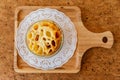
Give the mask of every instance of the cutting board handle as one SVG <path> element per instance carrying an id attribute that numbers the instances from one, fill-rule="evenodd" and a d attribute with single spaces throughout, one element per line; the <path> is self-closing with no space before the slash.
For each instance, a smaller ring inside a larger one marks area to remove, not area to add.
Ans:
<path id="1" fill-rule="evenodd" d="M 94 47 L 98 47 L 111 48 L 113 44 L 114 40 L 113 38 L 113 34 L 109 31 L 107 31 L 100 33 L 95 33 L 90 31 L 84 26 L 82 22 L 78 22 L 80 23 L 78 24 L 82 26 L 77 28 L 79 29 L 76 30 L 80 30 L 78 32 L 78 37 L 79 43 L 78 41 L 79 49 L 80 54 L 81 52 L 80 56 L 82 57 L 85 52 L 89 49 Z"/>
<path id="2" fill-rule="evenodd" d="M 100 33 L 95 33 L 90 31 L 84 26 L 82 22 L 79 22 L 80 27 L 77 27 L 77 30 L 79 30 L 78 33 L 78 37 L 79 43 L 78 41 L 79 48 L 79 52 L 82 53 L 83 53 L 87 50 L 93 47 L 98 47 L 111 48 L 113 44 L 114 40 L 113 38 L 113 34 L 109 31 L 107 31 Z"/>
<path id="3" fill-rule="evenodd" d="M 81 35 L 79 36 L 83 36 L 78 39 L 80 40 L 79 45 L 80 46 L 79 49 L 80 54 L 81 52 L 80 56 L 82 57 L 85 52 L 89 49 L 93 47 L 98 47 L 111 48 L 113 44 L 114 40 L 113 42 L 113 34 L 109 31 L 108 31 L 101 33 L 94 33 L 90 31 L 89 32 L 86 28 L 86 31 L 83 31 L 85 32 Z"/>
<path id="4" fill-rule="evenodd" d="M 93 42 L 94 42 L 91 47 L 98 47 L 111 48 L 113 44 L 113 34 L 109 31 L 105 31 L 107 32 L 99 33 L 95 33 L 91 32 L 91 39 L 89 39 Z"/>

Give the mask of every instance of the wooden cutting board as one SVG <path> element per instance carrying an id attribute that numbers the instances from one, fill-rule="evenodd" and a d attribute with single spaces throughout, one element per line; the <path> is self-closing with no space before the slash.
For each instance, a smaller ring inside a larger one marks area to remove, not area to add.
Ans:
<path id="1" fill-rule="evenodd" d="M 87 30 L 83 24 L 81 20 L 81 12 L 79 8 L 75 6 L 21 6 L 23 7 L 18 7 L 15 12 L 15 34 L 16 36 L 17 28 L 18 27 L 20 22 L 22 21 L 20 20 L 23 20 L 25 16 L 29 14 L 31 12 L 38 9 L 43 8 L 53 8 L 58 10 L 64 13 L 71 19 L 74 24 L 77 31 L 77 35 L 78 39 L 76 51 L 75 52 L 71 59 L 61 67 L 51 70 L 44 70 L 36 69 L 32 67 L 31 67 L 24 62 L 20 57 L 15 47 L 14 50 L 14 69 L 16 72 L 23 73 L 76 73 L 80 71 L 81 65 L 82 56 L 84 55 L 85 51 L 89 49 L 90 48 L 94 47 L 98 47 L 111 48 L 113 44 L 113 36 L 111 32 L 109 31 L 108 31 L 101 33 L 94 33 Z"/>

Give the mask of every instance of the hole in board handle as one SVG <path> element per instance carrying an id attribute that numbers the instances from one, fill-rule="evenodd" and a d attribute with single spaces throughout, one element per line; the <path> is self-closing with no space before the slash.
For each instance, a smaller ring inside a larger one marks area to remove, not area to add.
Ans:
<path id="1" fill-rule="evenodd" d="M 102 39 L 103 43 L 107 43 L 108 42 L 108 38 L 107 37 L 103 37 Z"/>

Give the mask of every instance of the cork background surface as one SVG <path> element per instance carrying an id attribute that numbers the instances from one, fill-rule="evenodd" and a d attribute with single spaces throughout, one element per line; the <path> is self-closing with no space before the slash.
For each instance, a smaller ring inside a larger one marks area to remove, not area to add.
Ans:
<path id="1" fill-rule="evenodd" d="M 0 3 L 0 80 L 120 80 L 120 0 L 1 0 Z M 13 62 L 14 42 L 14 16 L 15 8 L 19 6 L 53 6 L 51 5 L 58 6 L 64 5 L 67 6 L 73 6 L 71 5 L 77 6 L 80 8 L 81 8 L 82 15 L 82 19 L 83 23 L 86 27 L 89 30 L 97 33 L 109 30 L 110 31 L 114 34 L 114 44 L 112 48 L 111 49 L 99 48 L 93 48 L 88 50 L 83 57 L 82 62 L 81 72 L 74 74 L 59 74 L 61 73 L 55 74 L 20 74 L 15 72 L 13 68 Z"/>

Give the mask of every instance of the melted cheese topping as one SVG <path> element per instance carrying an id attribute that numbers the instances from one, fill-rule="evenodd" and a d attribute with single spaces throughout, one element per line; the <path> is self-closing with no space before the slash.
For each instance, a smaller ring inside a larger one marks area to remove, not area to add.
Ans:
<path id="1" fill-rule="evenodd" d="M 42 56 L 47 56 L 51 55 L 55 53 L 55 51 L 57 51 L 61 44 L 62 39 L 62 35 L 61 31 L 56 24 L 52 21 L 47 20 L 43 20 L 43 21 L 38 22 L 32 25 L 28 31 L 27 34 L 27 43 L 28 47 L 30 50 L 31 51 L 35 54 Z"/>

